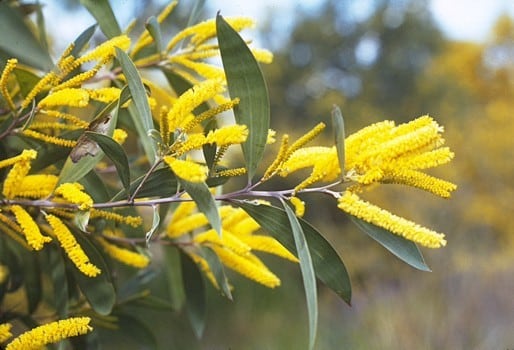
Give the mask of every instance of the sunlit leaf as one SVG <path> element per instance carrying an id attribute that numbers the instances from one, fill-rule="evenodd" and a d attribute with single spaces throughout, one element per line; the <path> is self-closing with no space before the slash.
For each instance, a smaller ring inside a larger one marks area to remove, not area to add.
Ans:
<path id="1" fill-rule="evenodd" d="M 351 286 L 349 276 L 343 262 L 337 253 L 326 239 L 313 227 L 307 222 L 300 218 L 298 220 L 303 230 L 312 260 L 316 277 L 349 304 L 351 300 Z M 296 248 L 288 217 L 284 210 L 276 207 L 243 201 L 234 201 L 235 204 L 242 208 L 252 217 L 258 222 L 260 226 L 292 252 L 296 252 Z"/>
<path id="2" fill-rule="evenodd" d="M 149 162 L 152 164 L 155 162 L 157 149 L 154 141 L 148 134 L 148 130 L 155 129 L 148 101 L 147 93 L 137 69 L 128 55 L 123 51 L 116 47 L 116 56 L 120 64 L 128 84 L 132 98 L 132 102 L 129 106 L 128 109 L 138 133 L 138 138 L 142 145 Z"/>
<path id="3" fill-rule="evenodd" d="M 236 96 L 241 101 L 234 108 L 234 112 L 237 123 L 248 126 L 249 132 L 247 140 L 242 146 L 249 178 L 252 178 L 259 163 L 262 158 L 267 138 L 270 121 L 270 109 L 268 93 L 265 81 L 259 66 L 256 60 L 245 42 L 233 28 L 218 14 L 216 19 L 217 35 L 230 96 L 233 100 Z"/>
<path id="4" fill-rule="evenodd" d="M 121 30 L 110 5 L 108 0 L 80 0 L 80 3 L 85 7 L 97 21 L 103 33 L 109 38 L 117 36 L 121 34 Z"/>
<path id="5" fill-rule="evenodd" d="M 116 168 L 119 177 L 125 189 L 128 189 L 130 185 L 130 169 L 128 159 L 126 154 L 121 145 L 116 142 L 112 138 L 105 135 L 93 132 L 86 132 L 87 137 L 88 137 L 97 143 L 108 158 L 112 161 Z"/>
<path id="6" fill-rule="evenodd" d="M 317 294 L 316 279 L 309 250 L 302 227 L 299 222 L 292 209 L 288 205 L 284 203 L 284 208 L 290 223 L 291 231 L 292 231 L 299 260 L 306 297 L 309 323 L 309 349 L 313 349 L 317 332 L 318 315 Z"/>
<path id="7" fill-rule="evenodd" d="M 95 312 L 102 315 L 107 315 L 111 312 L 116 300 L 116 295 L 110 272 L 110 268 L 106 263 L 103 256 L 92 242 L 87 238 L 85 238 L 83 233 L 79 232 L 73 232 L 74 236 L 81 247 L 92 263 L 100 269 L 101 273 L 95 277 L 90 277 L 86 276 L 73 265 L 71 267 L 74 277 L 82 292 Z"/>
<path id="8" fill-rule="evenodd" d="M 202 212 L 207 218 L 213 229 L 221 235 L 221 221 L 216 203 L 213 196 L 205 183 L 194 183 L 180 179 L 180 184 L 191 197 L 196 204 L 200 212 Z"/>
<path id="9" fill-rule="evenodd" d="M 184 289 L 187 297 L 186 300 L 186 310 L 195 335 L 199 338 L 201 337 L 205 328 L 206 314 L 206 293 L 203 279 L 198 266 L 192 261 L 190 257 L 185 254 L 181 254 L 182 258 L 181 260 L 183 272 L 183 279 Z"/>
<path id="10" fill-rule="evenodd" d="M 341 169 L 341 177 L 344 177 L 345 171 L 345 130 L 344 121 L 340 108 L 334 105 L 332 112 L 332 121 L 334 133 L 335 144 L 338 157 L 339 165 Z"/>
<path id="11" fill-rule="evenodd" d="M 383 246 L 398 258 L 415 268 L 424 271 L 431 271 L 429 267 L 427 266 L 419 249 L 415 243 L 391 232 L 383 228 L 379 227 L 348 214 L 352 221 L 363 231 Z"/>
<path id="12" fill-rule="evenodd" d="M 16 58 L 22 63 L 47 71 L 53 67 L 53 63 L 48 52 L 42 46 L 29 29 L 20 13 L 8 5 L 7 2 L 0 2 L 0 51 L 5 53 L 6 56 Z"/>

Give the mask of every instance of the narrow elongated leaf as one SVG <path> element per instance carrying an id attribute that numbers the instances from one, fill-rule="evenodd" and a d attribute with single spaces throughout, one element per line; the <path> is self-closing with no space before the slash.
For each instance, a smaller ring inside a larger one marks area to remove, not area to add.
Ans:
<path id="1" fill-rule="evenodd" d="M 39 262 L 35 253 L 25 254 L 23 262 L 24 268 L 24 279 L 26 290 L 26 295 L 28 304 L 28 308 L 29 314 L 32 314 L 36 309 L 40 302 L 42 298 L 41 271 Z"/>
<path id="2" fill-rule="evenodd" d="M 48 44 L 44 18 L 42 10 L 42 5 L 38 3 L 36 6 L 36 21 L 39 37 L 39 41 L 43 49 L 47 52 L 48 52 Z"/>
<path id="3" fill-rule="evenodd" d="M 8 5 L 7 2 L 0 2 L 0 52 L 3 52 L 6 56 L 17 58 L 20 62 L 36 68 L 47 71 L 53 67 L 53 63 L 48 52 L 42 46 L 29 29 L 20 13 Z"/>
<path id="4" fill-rule="evenodd" d="M 130 187 L 130 169 L 128 159 L 126 154 L 121 145 L 116 142 L 112 138 L 105 135 L 93 132 L 86 132 L 86 136 L 91 139 L 97 143 L 108 158 L 112 161 L 116 168 L 119 177 L 126 190 Z"/>
<path id="5" fill-rule="evenodd" d="M 298 220 L 303 230 L 310 253 L 315 272 L 318 279 L 330 288 L 346 302 L 350 305 L 351 297 L 351 286 L 349 276 L 343 262 L 337 253 L 330 244 L 318 231 L 307 222 L 300 218 Z M 233 202 L 243 209 L 258 222 L 260 226 L 281 243 L 288 249 L 295 252 L 296 248 L 288 217 L 284 210 L 276 207 L 243 201 Z"/>
<path id="6" fill-rule="evenodd" d="M 188 316 L 194 332 L 198 339 L 201 337 L 204 331 L 207 311 L 206 306 L 206 293 L 203 279 L 198 267 L 187 254 L 182 254 L 182 259 L 181 260 L 183 271 L 183 280 L 185 292 L 187 297 L 186 302 L 186 308 Z"/>
<path id="7" fill-rule="evenodd" d="M 116 295 L 113 283 L 111 278 L 109 266 L 106 263 L 102 255 L 91 241 L 83 236 L 83 233 L 79 232 L 73 232 L 74 236 L 81 247 L 89 258 L 91 262 L 101 270 L 101 273 L 95 277 L 90 277 L 86 276 L 73 265 L 71 268 L 75 279 L 80 289 L 90 304 L 94 311 L 102 315 L 107 315 L 111 312 L 116 300 Z"/>
<path id="8" fill-rule="evenodd" d="M 344 121 L 340 108 L 334 105 L 332 112 L 332 121 L 334 132 L 334 136 L 337 154 L 338 156 L 339 165 L 341 169 L 341 177 L 343 178 L 345 175 L 345 130 Z"/>
<path id="9" fill-rule="evenodd" d="M 349 214 L 350 219 L 363 231 L 383 246 L 398 258 L 415 268 L 424 271 L 431 271 L 429 267 L 427 266 L 419 249 L 414 242 L 410 241 L 387 230 L 364 221 Z"/>
<path id="10" fill-rule="evenodd" d="M 242 146 L 250 181 L 262 157 L 267 138 L 270 120 L 270 110 L 268 93 L 264 77 L 256 60 L 245 42 L 233 28 L 218 14 L 216 20 L 216 24 L 218 40 L 229 91 L 231 98 L 239 98 L 240 102 L 234 109 L 235 118 L 238 124 L 246 125 L 250 131 L 247 140 Z"/>
<path id="11" fill-rule="evenodd" d="M 127 81 L 132 97 L 132 102 L 129 106 L 128 110 L 136 127 L 139 139 L 145 151 L 146 155 L 151 165 L 155 162 L 157 149 L 155 143 L 152 138 L 148 135 L 148 131 L 154 128 L 153 120 L 148 102 L 147 93 L 140 76 L 135 66 L 129 56 L 123 51 L 116 47 L 116 55 Z"/>
<path id="12" fill-rule="evenodd" d="M 120 335 L 122 335 L 125 339 L 129 338 L 137 345 L 137 349 L 147 350 L 156 349 L 158 348 L 158 344 L 154 334 L 147 324 L 143 322 L 133 314 L 121 313 L 123 314 L 117 313 L 117 321 L 119 328 Z"/>
<path id="13" fill-rule="evenodd" d="M 66 318 L 68 315 L 68 300 L 69 302 L 68 293 L 68 280 L 66 275 L 64 259 L 59 251 L 50 251 L 48 254 L 48 265 L 46 265 L 50 273 L 54 295 L 52 300 L 58 315 L 62 318 Z"/>
<path id="14" fill-rule="evenodd" d="M 212 273 L 217 283 L 221 290 L 222 294 L 232 301 L 232 297 L 229 284 L 225 272 L 224 268 L 218 256 L 211 248 L 207 247 L 201 247 L 201 254 L 207 262 Z"/>
<path id="15" fill-rule="evenodd" d="M 198 208 L 207 218 L 213 229 L 221 235 L 221 221 L 216 203 L 208 187 L 205 183 L 194 183 L 190 182 L 180 179 L 179 182 L 180 184 L 186 191 L 191 197 L 196 204 Z"/>
<path id="16" fill-rule="evenodd" d="M 89 27 L 78 36 L 75 40 L 73 46 L 73 48 L 70 54 L 71 55 L 75 57 L 79 57 L 78 56 L 82 50 L 92 37 L 96 29 L 97 25 L 95 24 Z"/>
<path id="17" fill-rule="evenodd" d="M 177 193 L 177 181 L 174 175 L 167 166 L 166 168 L 158 169 L 151 174 L 140 189 L 135 198 L 152 197 L 158 196 L 159 197 L 169 197 Z M 139 186 L 145 175 L 143 175 L 132 182 L 128 194 L 126 190 L 123 190 L 116 194 L 111 200 L 114 201 L 120 200 L 127 197 L 129 193 L 133 193 Z"/>
<path id="18" fill-rule="evenodd" d="M 298 256 L 300 261 L 300 265 L 306 297 L 309 323 L 309 349 L 313 349 L 317 332 L 318 315 L 317 294 L 316 279 L 310 253 L 303 230 L 297 218 L 292 210 L 288 205 L 284 203 L 285 211 L 289 220 L 295 243 Z"/>
<path id="19" fill-rule="evenodd" d="M 109 38 L 117 36 L 121 34 L 121 30 L 110 5 L 108 0 L 80 0 L 81 4 L 86 7 L 86 8 L 97 21 L 103 33 Z"/>
<path id="20" fill-rule="evenodd" d="M 153 39 L 156 46 L 157 53 L 161 53 L 163 48 L 162 41 L 162 36 L 160 28 L 160 25 L 157 20 L 155 16 L 151 16 L 147 21 L 145 25 L 146 28 L 150 34 Z"/>
<path id="21" fill-rule="evenodd" d="M 164 252 L 164 265 L 163 267 L 167 282 L 169 299 L 173 309 L 178 310 L 182 308 L 186 298 L 182 273 L 182 266 L 180 252 L 176 247 L 173 246 L 161 245 Z"/>

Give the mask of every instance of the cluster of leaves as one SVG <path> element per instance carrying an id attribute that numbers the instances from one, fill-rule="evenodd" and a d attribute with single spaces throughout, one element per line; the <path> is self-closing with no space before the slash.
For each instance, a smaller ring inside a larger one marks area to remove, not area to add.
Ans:
<path id="1" fill-rule="evenodd" d="M 211 189 L 222 185 L 231 178 L 211 176 L 199 183 L 184 180 L 162 165 L 159 153 L 159 127 L 154 121 L 141 75 L 144 68 L 122 50 L 117 49 L 115 64 L 111 69 L 123 74 L 125 83 L 117 101 L 90 106 L 94 122 L 112 115 L 112 129 L 117 125 L 122 125 L 139 144 L 133 149 L 123 148 L 110 137 L 90 130 L 84 133 L 90 143 L 97 144 L 101 151 L 75 160 L 70 158 L 70 150 L 47 142 L 29 139 L 12 132 L 31 124 L 30 107 L 24 120 L 15 119 L 8 109 L 2 110 L 2 124 L 0 128 L 2 158 L 8 158 L 27 148 L 37 149 L 39 155 L 32 165 L 34 173 L 52 166 L 58 171 L 59 184 L 80 181 L 99 209 L 121 207 L 124 215 L 136 215 L 139 207 L 152 207 L 152 224 L 148 230 L 121 225 L 130 246 L 146 254 L 156 232 L 165 231 L 166 217 L 174 211 L 172 203 L 181 201 L 180 194 L 188 194 L 216 231 L 221 232 L 221 222 L 216 201 L 223 200 L 242 209 L 258 223 L 260 227 L 298 257 L 305 289 L 309 322 L 309 347 L 314 348 L 317 323 L 317 293 L 316 278 L 331 289 L 347 303 L 351 302 L 351 288 L 348 273 L 339 255 L 321 233 L 307 222 L 296 216 L 280 191 L 257 192 L 253 181 L 263 157 L 270 121 L 269 99 L 266 84 L 257 61 L 244 40 L 219 14 L 216 25 L 218 43 L 230 96 L 239 100 L 234 112 L 237 123 L 248 127 L 249 133 L 247 140 L 242 146 L 249 186 L 230 194 L 213 196 Z M 10 277 L 0 282 L 0 296 L 3 301 L 0 323 L 18 321 L 32 329 L 40 312 L 52 310 L 52 317 L 64 318 L 71 314 L 91 315 L 95 326 L 115 327 L 118 323 L 121 333 L 136 337 L 141 342 L 155 344 L 154 336 L 136 317 L 125 312 L 127 307 L 137 305 L 152 308 L 176 310 L 185 306 L 195 332 L 200 336 L 205 326 L 205 287 L 200 267 L 193 262 L 180 244 L 161 247 L 164 258 L 159 267 L 168 280 L 169 291 L 164 299 L 150 294 L 146 285 L 158 275 L 152 267 L 137 273 L 124 270 L 103 253 L 87 231 L 89 216 L 79 211 L 74 220 L 73 235 L 88 257 L 103 273 L 95 277 L 86 277 L 67 260 L 59 249 L 46 249 L 37 253 L 25 249 L 4 235 L 0 236 L 0 263 L 8 268 Z M 38 28 L 39 38 L 35 38 L 17 9 L 0 3 L 0 31 L 7 34 L 0 37 L 0 59 L 15 57 L 30 69 L 15 69 L 15 75 L 24 96 L 41 80 L 34 70 L 49 71 L 54 67 L 49 54 L 42 25 Z M 429 270 L 420 252 L 414 243 L 386 230 L 352 217 L 357 225 L 395 255 L 415 268 Z M 117 37 L 122 32 L 107 1 L 83 1 L 107 38 Z M 230 290 L 221 260 L 210 249 L 201 249 L 201 254 L 221 291 L 230 298 Z M 161 53 L 163 41 L 158 21 L 152 17 L 146 24 L 154 43 L 138 54 L 137 61 Z M 166 65 L 153 65 L 164 73 L 170 89 L 179 95 L 189 90 L 193 85 Z M 344 164 L 344 128 L 341 115 L 336 108 L 334 115 L 335 141 L 340 164 Z M 91 39 L 97 27 L 93 26 L 82 33 L 74 42 L 73 51 L 78 53 Z M 105 156 L 111 160 L 116 176 L 103 175 L 98 166 Z M 275 199 L 280 206 L 264 205 L 251 200 L 263 196 Z M 216 149 L 204 147 L 204 158 L 212 163 Z M 101 233 L 106 226 L 105 220 L 96 220 L 94 224 L 95 234 Z M 35 201 L 26 205 L 35 209 L 43 207 L 48 203 Z M 12 295 L 25 306 L 21 309 L 13 307 Z M 66 136 L 77 141 L 81 135 L 72 131 Z M 34 6 L 38 18 L 42 18 L 41 6 Z M 94 341 L 96 333 L 91 333 L 86 342 Z M 205 133 L 217 126 L 207 123 Z M 287 190 L 286 195 L 295 195 L 294 190 Z M 123 108 L 130 99 L 129 108 Z"/>

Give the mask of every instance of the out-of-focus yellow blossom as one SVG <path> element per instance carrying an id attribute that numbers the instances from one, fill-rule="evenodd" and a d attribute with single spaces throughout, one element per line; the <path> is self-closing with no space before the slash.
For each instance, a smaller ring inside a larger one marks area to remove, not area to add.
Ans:
<path id="1" fill-rule="evenodd" d="M 114 244 L 110 243 L 104 238 L 98 237 L 97 240 L 105 251 L 108 254 L 114 259 L 126 265 L 131 266 L 138 268 L 144 268 L 149 265 L 150 259 L 146 256 L 138 253 L 118 246 Z"/>
<path id="2" fill-rule="evenodd" d="M 46 345 L 58 342 L 64 339 L 80 335 L 84 335 L 93 330 L 93 329 L 89 324 L 91 320 L 89 317 L 73 317 L 66 319 L 57 321 L 42 325 L 32 329 L 24 333 L 17 337 L 6 346 L 6 350 L 36 350 L 41 349 Z"/>
<path id="3" fill-rule="evenodd" d="M 223 126 L 223 127 L 213 130 L 209 132 L 206 138 L 207 143 L 216 143 L 217 146 L 221 147 L 235 144 L 239 144 L 245 142 L 248 136 L 248 128 L 244 125 L 240 125 L 236 124 L 236 125 Z"/>
<path id="4" fill-rule="evenodd" d="M 122 129 L 116 128 L 113 133 L 113 137 L 112 135 L 113 140 L 114 140 L 121 145 L 122 144 L 125 142 L 128 135 L 126 131 Z"/>
<path id="5" fill-rule="evenodd" d="M 22 229 L 22 231 L 26 238 L 28 244 L 35 250 L 41 250 L 44 244 L 51 241 L 50 237 L 42 235 L 40 230 L 37 224 L 28 212 L 22 207 L 18 205 L 13 205 L 9 208 L 15 216 L 18 223 Z"/>
<path id="6" fill-rule="evenodd" d="M 49 213 L 46 218 L 59 242 L 69 258 L 77 268 L 80 271 L 85 275 L 89 277 L 94 277 L 101 273 L 101 271 L 98 267 L 91 263 L 89 259 L 78 243 L 73 235 L 65 224 L 57 217 Z"/>
<path id="7" fill-rule="evenodd" d="M 293 204 L 295 211 L 296 216 L 300 217 L 304 217 L 303 216 L 305 212 L 305 202 L 304 202 L 297 197 L 292 196 L 290 199 L 291 204 Z"/>
<path id="8" fill-rule="evenodd" d="M 196 183 L 205 181 L 207 179 L 208 167 L 204 166 L 189 160 L 183 160 L 177 159 L 171 156 L 165 156 L 164 160 L 175 174 L 178 177 L 187 181 Z"/>
<path id="9" fill-rule="evenodd" d="M 84 188 L 81 184 L 77 183 L 65 183 L 57 187 L 54 194 L 62 196 L 66 200 L 74 204 L 79 205 L 79 210 L 86 210 L 90 208 L 93 204 L 93 200 L 88 194 L 84 192 Z"/>
<path id="10" fill-rule="evenodd" d="M 112 59 L 115 55 L 115 48 L 117 47 L 124 51 L 128 50 L 130 46 L 130 38 L 125 35 L 121 35 L 112 38 L 98 46 L 93 49 L 87 53 L 80 57 L 75 61 L 75 65 L 77 66 L 90 61 L 96 60 L 106 62 Z"/>
<path id="11" fill-rule="evenodd" d="M 4 343 L 5 342 L 10 338 L 12 337 L 12 333 L 10 331 L 12 327 L 13 326 L 9 323 L 2 323 L 4 324 L 0 324 L 0 343 Z"/>
<path id="12" fill-rule="evenodd" d="M 23 231 L 21 227 L 14 222 L 8 217 L 0 213 L 0 225 L 1 231 L 7 235 L 12 239 L 28 250 L 32 249 L 22 237 L 23 235 Z"/>
<path id="13" fill-rule="evenodd" d="M 12 58 L 7 61 L 0 77 L 0 93 L 4 98 L 7 103 L 9 108 L 13 111 L 17 108 L 16 107 L 9 92 L 8 85 L 8 80 L 10 75 L 16 67 L 18 62 L 16 58 Z"/>
<path id="14" fill-rule="evenodd" d="M 97 209 L 91 209 L 90 216 L 91 219 L 100 217 L 112 221 L 122 223 L 129 225 L 133 227 L 139 227 L 142 223 L 142 218 L 138 216 L 125 216 L 114 212 Z"/>

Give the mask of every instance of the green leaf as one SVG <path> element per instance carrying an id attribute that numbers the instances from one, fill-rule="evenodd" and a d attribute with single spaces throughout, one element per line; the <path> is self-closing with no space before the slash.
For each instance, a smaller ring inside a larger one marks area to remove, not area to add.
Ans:
<path id="1" fill-rule="evenodd" d="M 17 58 L 20 62 L 42 70 L 47 71 L 53 67 L 53 63 L 48 52 L 42 46 L 32 33 L 25 23 L 24 19 L 18 11 L 12 8 L 5 2 L 0 2 L 0 52 L 4 52 L 6 56 Z"/>
<path id="2" fill-rule="evenodd" d="M 337 253 L 330 244 L 318 231 L 307 222 L 302 219 L 298 219 L 303 230 L 310 253 L 315 272 L 318 279 L 330 288 L 346 302 L 350 305 L 351 297 L 351 286 L 348 274 L 343 262 Z M 234 203 L 243 209 L 258 222 L 260 226 L 281 243 L 288 249 L 295 252 L 296 248 L 288 217 L 284 210 L 276 207 L 244 201 L 234 201 Z"/>
<path id="3" fill-rule="evenodd" d="M 78 181 L 91 171 L 104 155 L 103 151 L 99 150 L 94 156 L 85 155 L 76 162 L 74 162 L 69 155 L 59 175 L 58 185 L 65 183 Z M 129 98 L 129 89 L 125 86 L 121 92 L 119 101 L 114 101 L 107 105 L 104 109 L 100 111 L 90 124 L 90 126 L 108 117 L 109 113 L 111 113 L 112 109 L 116 107 L 115 111 L 110 115 L 111 119 L 108 128 L 105 133 L 107 136 L 112 136 L 117 123 L 120 106 L 124 104 Z M 78 143 L 76 147 L 81 147 Z"/>
<path id="4" fill-rule="evenodd" d="M 155 128 L 153 122 L 152 116 L 148 102 L 147 93 L 136 67 L 128 55 L 123 51 L 116 47 L 116 55 L 127 81 L 132 97 L 132 102 L 129 106 L 128 109 L 136 128 L 139 138 L 149 162 L 151 165 L 155 162 L 157 150 L 155 143 L 152 138 L 148 135 L 148 131 Z"/>
<path id="5" fill-rule="evenodd" d="M 152 197 L 158 196 L 159 197 L 170 197 L 177 193 L 177 181 L 170 169 L 167 167 L 158 169 L 149 176 L 137 194 L 135 198 Z M 136 179 L 131 183 L 129 191 L 123 190 L 116 194 L 110 201 L 116 201 L 127 197 L 128 193 L 133 193 L 144 178 L 144 174 L 142 176 Z"/>
<path id="6" fill-rule="evenodd" d="M 45 22 L 42 10 L 42 5 L 38 2 L 36 6 L 36 21 L 39 37 L 39 41 L 43 49 L 47 52 L 48 52 L 48 47 L 47 36 L 45 26 Z"/>
<path id="7" fill-rule="evenodd" d="M 284 205 L 285 211 L 289 220 L 295 243 L 297 253 L 300 261 L 300 265 L 306 297 L 309 323 L 309 349 L 314 349 L 315 340 L 317 332 L 318 315 L 317 294 L 316 280 L 308 245 L 302 228 L 296 216 L 290 207 L 285 202 Z"/>
<path id="8" fill-rule="evenodd" d="M 161 245 L 164 253 L 163 257 L 164 261 L 163 267 L 167 282 L 169 299 L 173 309 L 178 310 L 182 308 L 186 297 L 184 287 L 182 272 L 182 268 L 180 255 L 180 251 L 176 247 L 169 245 Z"/>
<path id="9" fill-rule="evenodd" d="M 160 26 L 155 16 L 152 16 L 146 21 L 145 26 L 148 31 L 153 39 L 156 46 L 157 53 L 161 53 L 163 48 L 162 41 L 162 36 Z"/>
<path id="10" fill-rule="evenodd" d="M 30 315 L 35 311 L 39 304 L 42 298 L 42 294 L 41 273 L 40 264 L 37 258 L 37 255 L 32 252 L 29 254 L 25 254 L 23 261 L 24 269 L 24 278 L 25 288 L 28 305 L 28 311 Z"/>
<path id="11" fill-rule="evenodd" d="M 419 249 L 415 243 L 391 232 L 385 229 L 369 223 L 351 215 L 347 214 L 356 225 L 358 227 L 372 238 L 382 245 L 394 255 L 406 263 L 415 268 L 424 271 L 431 271 L 429 267 L 427 266 Z"/>
<path id="12" fill-rule="evenodd" d="M 116 313 L 115 316 L 117 316 L 120 335 L 131 339 L 138 345 L 137 349 L 158 349 L 158 345 L 155 336 L 152 331 L 147 325 L 138 318 L 133 315 L 129 315 L 125 313 Z"/>
<path id="13" fill-rule="evenodd" d="M 182 253 L 181 258 L 184 280 L 183 280 L 185 292 L 187 296 L 186 303 L 186 310 L 195 335 L 200 339 L 205 328 L 205 323 L 207 311 L 206 304 L 206 293 L 203 279 L 198 267 L 188 255 Z"/>
<path id="14" fill-rule="evenodd" d="M 231 99 L 240 98 L 239 104 L 233 109 L 237 123 L 246 125 L 250 131 L 247 140 L 242 146 L 250 181 L 262 157 L 266 143 L 270 120 L 270 110 L 268 93 L 264 77 L 256 60 L 245 42 L 233 28 L 218 14 L 216 20 L 218 41 Z"/>
<path id="15" fill-rule="evenodd" d="M 71 55 L 75 57 L 78 57 L 80 53 L 92 37 L 96 29 L 97 25 L 95 24 L 89 27 L 78 36 L 75 40 L 73 44 L 73 48 L 70 54 Z"/>
<path id="16" fill-rule="evenodd" d="M 22 68 L 16 68 L 14 71 L 17 80 L 20 87 L 20 91 L 23 96 L 26 96 L 33 88 L 41 78 L 33 73 L 29 71 Z"/>
<path id="17" fill-rule="evenodd" d="M 56 311 L 60 318 L 66 318 L 68 315 L 68 303 L 69 299 L 68 292 L 68 280 L 66 274 L 64 259 L 60 251 L 54 250 L 48 252 L 48 264 L 44 264 L 46 270 L 48 270 L 54 294 L 52 299 Z"/>
<path id="18" fill-rule="evenodd" d="M 217 233 L 221 235 L 221 221 L 216 203 L 213 196 L 210 191 L 208 187 L 205 183 L 193 183 L 182 179 L 178 179 L 180 184 L 191 197 L 196 204 L 200 212 L 202 212 L 207 218 L 212 227 Z"/>
<path id="19" fill-rule="evenodd" d="M 72 273 L 80 289 L 95 312 L 101 315 L 106 315 L 110 314 L 115 303 L 116 299 L 116 294 L 110 273 L 110 269 L 103 257 L 94 244 L 80 232 L 73 231 L 74 236 L 81 247 L 92 263 L 100 269 L 101 273 L 95 277 L 88 277 L 78 270 L 75 265 L 71 264 Z"/>
<path id="20" fill-rule="evenodd" d="M 224 268 L 218 256 L 211 248 L 207 247 L 201 247 L 201 253 L 202 257 L 206 260 L 212 273 L 218 285 L 221 289 L 222 295 L 226 296 L 230 300 L 232 300 L 232 294 L 231 296 L 230 286 L 228 282 L 228 278 L 226 276 Z"/>
<path id="21" fill-rule="evenodd" d="M 345 131 L 344 120 L 341 112 L 339 108 L 334 104 L 332 112 L 332 121 L 334 133 L 335 144 L 338 157 L 339 165 L 341 169 L 341 178 L 344 178 L 345 174 Z"/>
<path id="22" fill-rule="evenodd" d="M 86 136 L 97 143 L 108 158 L 111 159 L 117 170 L 118 175 L 125 189 L 128 189 L 130 186 L 130 169 L 128 159 L 126 154 L 121 145 L 116 142 L 112 138 L 105 135 L 93 132 L 85 132 Z"/>
<path id="23" fill-rule="evenodd" d="M 119 35 L 122 33 L 113 11 L 110 5 L 108 0 L 80 0 L 80 2 L 91 14 L 97 21 L 102 31 L 106 36 L 106 37 L 111 38 Z"/>

